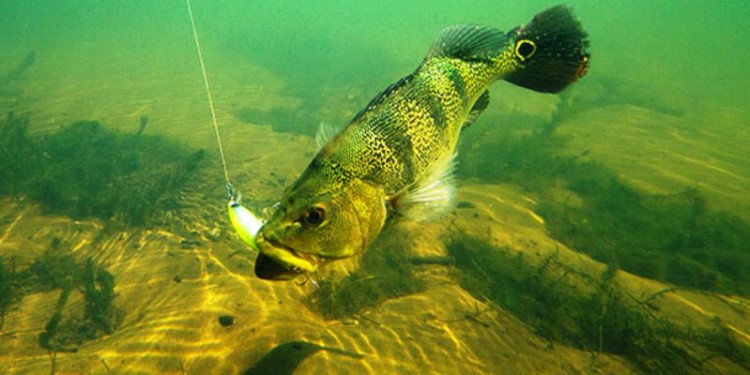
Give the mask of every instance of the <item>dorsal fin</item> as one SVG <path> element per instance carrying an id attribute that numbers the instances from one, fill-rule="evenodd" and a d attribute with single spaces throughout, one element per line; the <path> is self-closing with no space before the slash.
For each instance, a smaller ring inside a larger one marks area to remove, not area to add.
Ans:
<path id="1" fill-rule="evenodd" d="M 454 25 L 442 30 L 428 52 L 425 60 L 435 57 L 444 56 L 457 58 L 467 61 L 482 61 L 487 62 L 507 46 L 508 40 L 505 34 L 495 28 L 473 25 Z M 388 87 L 377 95 L 361 110 L 350 120 L 354 122 L 361 118 L 363 114 L 375 108 L 381 103 L 392 93 L 411 81 L 416 73 L 411 73 Z"/>
<path id="2" fill-rule="evenodd" d="M 507 46 L 508 40 L 505 33 L 490 27 L 464 24 L 451 26 L 442 30 L 428 52 L 426 59 L 442 56 L 457 58 L 468 61 L 481 61 L 486 60 L 496 55 Z"/>
<path id="3" fill-rule="evenodd" d="M 476 120 L 489 105 L 489 90 L 485 90 L 480 96 L 472 107 L 465 120 L 462 126 L 462 130 L 466 128 L 476 121 Z"/>
<path id="4" fill-rule="evenodd" d="M 315 140 L 318 150 L 320 150 L 325 146 L 339 133 L 341 129 L 331 123 L 323 121 L 319 125 L 318 129 L 315 135 Z"/>

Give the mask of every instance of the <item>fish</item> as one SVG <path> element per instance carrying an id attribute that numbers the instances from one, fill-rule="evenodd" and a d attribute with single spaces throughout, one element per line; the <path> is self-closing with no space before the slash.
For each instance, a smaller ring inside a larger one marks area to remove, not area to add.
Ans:
<path id="1" fill-rule="evenodd" d="M 254 239 L 259 252 L 254 267 L 256 276 L 265 280 L 289 280 L 301 275 L 309 275 L 328 262 L 359 255 L 371 245 L 387 225 L 398 218 L 422 221 L 437 218 L 453 209 L 456 191 L 454 174 L 456 149 L 460 135 L 489 105 L 489 87 L 498 79 L 541 93 L 558 93 L 587 73 L 590 60 L 588 35 L 569 7 L 558 5 L 538 13 L 530 22 L 505 32 L 491 27 L 467 24 L 450 26 L 441 31 L 417 69 L 388 87 L 373 99 L 338 133 L 322 128 L 324 145 L 296 181 L 286 188 L 268 221 L 263 224 Z"/>

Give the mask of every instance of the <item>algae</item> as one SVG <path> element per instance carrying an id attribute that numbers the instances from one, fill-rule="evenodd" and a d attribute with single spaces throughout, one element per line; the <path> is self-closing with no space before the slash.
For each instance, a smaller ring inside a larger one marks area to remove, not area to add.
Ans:
<path id="1" fill-rule="evenodd" d="M 151 227 L 164 222 L 164 212 L 180 208 L 179 195 L 185 184 L 199 174 L 206 153 L 202 150 L 192 151 L 180 143 L 160 136 L 143 134 L 148 119 L 141 116 L 139 130 L 131 134 L 125 134 L 105 128 L 98 122 L 82 121 L 60 128 L 57 132 L 33 138 L 28 134 L 29 118 L 14 116 L 11 112 L 0 129 L 0 175 L 4 176 L 0 185 L 0 194 L 15 197 L 27 197 L 41 204 L 47 212 L 67 215 L 75 219 L 98 218 L 115 227 Z"/>
<path id="2" fill-rule="evenodd" d="M 27 119 L 23 117 L 18 117 L 12 112 L 7 115 L 4 123 L 0 127 L 0 177 L 0 194 L 17 197 L 21 194 L 26 183 L 34 172 L 34 167 L 41 164 L 40 158 L 41 156 L 36 150 L 28 134 L 28 128 L 29 124 Z"/>
<path id="3" fill-rule="evenodd" d="M 54 351 L 75 352 L 79 346 L 85 342 L 106 335 L 112 334 L 122 319 L 122 312 L 114 306 L 114 278 L 109 272 L 97 265 L 89 257 L 83 265 L 73 259 L 71 255 L 62 253 L 62 250 L 51 248 L 35 260 L 29 268 L 30 279 L 43 288 L 42 290 L 58 289 L 62 290 L 57 302 L 55 312 L 38 338 L 40 346 Z M 68 299 L 74 291 L 81 294 L 85 302 L 83 312 L 68 305 Z"/>
<path id="4" fill-rule="evenodd" d="M 714 210 L 697 187 L 670 195 L 647 194 L 627 185 L 612 171 L 594 162 L 584 160 L 583 155 L 569 155 L 564 152 L 565 139 L 555 133 L 555 126 L 572 111 L 568 109 L 548 122 L 539 124 L 531 134 L 497 133 L 482 133 L 468 143 L 459 154 L 459 175 L 492 183 L 506 183 L 518 185 L 536 196 L 539 202 L 539 211 L 551 236 L 572 248 L 610 265 L 639 275 L 687 287 L 750 296 L 750 224 L 727 212 Z M 567 192 L 567 199 L 560 201 L 560 191 Z M 509 122 L 521 115 L 513 114 L 508 117 Z"/>
<path id="5" fill-rule="evenodd" d="M 541 337 L 593 352 L 592 363 L 598 353 L 609 353 L 624 356 L 643 373 L 658 374 L 692 374 L 721 373 L 721 369 L 711 361 L 720 357 L 731 359 L 735 368 L 750 369 L 750 363 L 747 356 L 750 349 L 737 342 L 718 321 L 712 330 L 700 330 L 657 317 L 651 310 L 654 297 L 642 301 L 635 299 L 620 287 L 613 277 L 618 270 L 611 266 L 597 277 L 579 272 L 558 261 L 556 253 L 552 253 L 538 267 L 533 267 L 519 255 L 512 256 L 508 249 L 498 248 L 469 237 L 459 237 L 449 244 L 448 251 L 454 257 L 457 269 L 456 275 L 462 287 L 478 298 L 488 300 L 506 309 L 534 328 Z"/>
<path id="6" fill-rule="evenodd" d="M 46 251 L 39 255 L 27 268 L 17 271 L 12 267 L 10 273 L 0 261 L 0 277 L 3 282 L 0 287 L 0 311 L 4 315 L 6 310 L 16 304 L 21 302 L 24 297 L 33 294 L 60 291 L 55 304 L 54 312 L 39 335 L 38 342 L 41 347 L 57 352 L 74 352 L 85 342 L 113 333 L 122 320 L 123 312 L 114 305 L 115 295 L 114 291 L 115 283 L 114 277 L 105 269 L 88 257 L 83 265 L 70 254 L 59 239 L 54 239 Z M 68 301 L 74 295 L 84 299 L 84 308 L 80 309 Z"/>
<path id="7" fill-rule="evenodd" d="M 319 287 L 306 299 L 307 304 L 314 310 L 318 311 L 327 319 L 337 319 L 355 315 L 368 308 L 379 305 L 390 299 L 419 292 L 425 290 L 425 282 L 413 274 L 415 264 L 409 260 L 409 256 L 399 244 L 394 233 L 389 233 L 380 239 L 362 256 L 359 269 L 340 280 L 323 280 L 319 283 Z"/>
<path id="8" fill-rule="evenodd" d="M 16 271 L 15 259 L 10 258 L 10 263 L 8 266 L 5 259 L 0 257 L 0 330 L 3 329 L 6 314 L 11 306 L 19 301 L 21 298 L 20 288 L 18 275 Z"/>
<path id="9" fill-rule="evenodd" d="M 113 308 L 113 304 L 115 296 L 114 291 L 114 277 L 107 271 L 94 263 L 92 258 L 88 258 L 84 267 L 85 283 L 83 289 L 83 293 L 86 301 L 83 317 L 83 327 L 86 327 L 88 332 L 85 334 L 89 337 L 97 337 L 97 330 L 107 334 L 111 334 L 118 325 L 121 318 L 119 311 Z"/>
<path id="10" fill-rule="evenodd" d="M 718 319 L 713 330 L 700 329 L 660 319 L 652 311 L 655 295 L 643 301 L 637 300 L 618 286 L 613 277 L 620 269 L 639 275 L 693 289 L 750 296 L 750 224 L 730 213 L 714 210 L 697 187 L 669 195 L 648 194 L 626 184 L 612 171 L 579 155 L 565 153 L 565 139 L 556 133 L 556 126 L 574 110 L 565 105 L 548 122 L 537 121 L 534 131 L 523 133 L 516 131 L 486 131 L 469 137 L 459 154 L 459 175 L 492 183 L 505 183 L 519 186 L 534 195 L 539 203 L 538 210 L 550 235 L 574 250 L 583 252 L 609 266 L 598 279 L 571 269 L 550 255 L 533 273 L 522 255 L 511 256 L 511 250 L 494 247 L 473 239 L 460 237 L 448 246 L 449 253 L 455 258 L 458 278 L 462 286 L 471 293 L 500 305 L 533 327 L 543 337 L 597 353 L 610 353 L 624 356 L 642 372 L 660 374 L 683 373 L 722 373 L 719 357 L 728 359 L 735 370 L 750 370 L 749 348 L 738 342 Z M 505 120 L 531 122 L 525 115 L 509 114 Z"/>

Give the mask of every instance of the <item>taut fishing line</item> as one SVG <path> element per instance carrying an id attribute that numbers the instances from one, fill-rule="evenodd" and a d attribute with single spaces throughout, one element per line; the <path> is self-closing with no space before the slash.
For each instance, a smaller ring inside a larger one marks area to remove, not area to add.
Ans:
<path id="1" fill-rule="evenodd" d="M 232 198 L 235 194 L 234 188 L 230 181 L 225 157 L 217 120 L 215 109 L 208 79 L 201 47 L 193 14 L 190 0 L 186 0 L 187 7 L 191 23 L 192 30 L 199 60 L 208 101 L 212 118 L 213 127 L 216 137 L 222 165 L 228 195 Z"/>
<path id="2" fill-rule="evenodd" d="M 229 179 L 229 175 L 220 134 L 214 105 L 201 48 L 193 14 L 190 0 L 186 0 L 187 7 L 190 18 L 194 39 L 199 60 L 211 114 L 213 126 L 221 159 L 222 166 L 225 179 L 227 194 L 229 199 L 227 207 L 230 221 L 240 238 L 257 251 L 258 249 L 255 243 L 255 237 L 262 226 L 262 221 L 240 204 L 241 197 L 235 190 Z"/>

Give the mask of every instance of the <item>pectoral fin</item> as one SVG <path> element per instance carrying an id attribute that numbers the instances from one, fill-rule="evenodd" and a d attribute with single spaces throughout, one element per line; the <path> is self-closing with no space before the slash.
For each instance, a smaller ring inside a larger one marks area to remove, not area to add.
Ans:
<path id="1" fill-rule="evenodd" d="M 451 210 L 454 206 L 456 191 L 454 173 L 456 165 L 455 154 L 438 161 L 424 180 L 403 193 L 392 198 L 391 203 L 398 215 L 405 218 L 416 221 L 423 221 L 438 217 Z"/>

